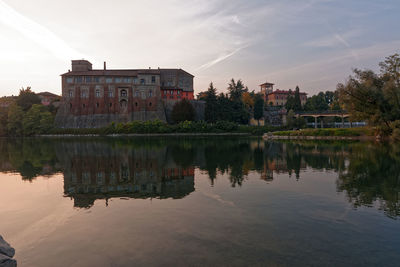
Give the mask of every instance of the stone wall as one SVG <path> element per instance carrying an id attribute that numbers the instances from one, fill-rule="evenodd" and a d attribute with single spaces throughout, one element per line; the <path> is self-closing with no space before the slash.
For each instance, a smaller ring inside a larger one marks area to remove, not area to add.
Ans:
<path id="1" fill-rule="evenodd" d="M 157 104 L 157 110 L 145 110 L 133 111 L 125 113 L 110 113 L 98 114 L 76 115 L 69 112 L 69 108 L 67 103 L 62 103 L 57 113 L 55 121 L 55 126 L 59 128 L 96 128 L 105 127 L 109 125 L 113 122 L 118 123 L 125 123 L 136 120 L 141 121 L 156 120 L 166 121 L 166 117 L 163 104 L 160 99 Z"/>

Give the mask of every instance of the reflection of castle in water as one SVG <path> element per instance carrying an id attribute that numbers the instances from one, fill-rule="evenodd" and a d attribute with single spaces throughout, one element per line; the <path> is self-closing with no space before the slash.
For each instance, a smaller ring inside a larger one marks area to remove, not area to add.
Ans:
<path id="1" fill-rule="evenodd" d="M 164 148 L 151 149 L 151 148 L 126 149 L 122 147 L 114 147 L 101 143 L 74 143 L 63 146 L 57 151 L 63 151 L 64 156 L 60 155 L 63 161 L 64 171 L 64 194 L 74 199 L 74 205 L 77 207 L 91 207 L 96 199 L 107 199 L 115 197 L 140 198 L 182 198 L 194 191 L 194 167 L 190 167 L 184 168 L 177 165 L 168 155 L 168 149 Z"/>

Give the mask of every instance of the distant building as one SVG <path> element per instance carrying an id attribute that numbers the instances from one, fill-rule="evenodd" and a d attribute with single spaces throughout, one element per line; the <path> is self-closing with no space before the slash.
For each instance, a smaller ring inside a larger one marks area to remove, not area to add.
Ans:
<path id="1" fill-rule="evenodd" d="M 41 101 L 41 104 L 47 106 L 51 104 L 53 102 L 60 99 L 60 96 L 57 95 L 49 92 L 39 92 L 41 93 L 37 93 L 37 94 Z"/>
<path id="2" fill-rule="evenodd" d="M 127 122 L 137 120 L 144 121 L 158 119 L 166 122 L 164 103 L 170 104 L 183 99 L 194 100 L 193 87 L 193 75 L 181 69 L 118 69 L 108 70 L 104 62 L 104 69 L 92 69 L 92 64 L 86 60 L 72 60 L 72 71 L 62 74 L 62 103 L 56 117 L 56 123 L 57 127 L 80 128 L 100 127 L 108 125 L 112 122 Z"/>
<path id="3" fill-rule="evenodd" d="M 264 96 L 264 101 L 265 101 L 267 105 L 274 106 L 283 106 L 286 104 L 288 96 L 294 96 L 295 92 L 296 91 L 288 90 L 274 90 L 273 88 L 274 84 L 266 82 L 260 85 L 262 95 Z M 306 104 L 307 98 L 307 93 L 301 92 L 300 93 L 300 100 L 302 105 Z"/>

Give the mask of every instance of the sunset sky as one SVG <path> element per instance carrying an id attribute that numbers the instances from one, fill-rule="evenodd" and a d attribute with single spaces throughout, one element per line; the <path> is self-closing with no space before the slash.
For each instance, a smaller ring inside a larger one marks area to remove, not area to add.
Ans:
<path id="1" fill-rule="evenodd" d="M 109 68 L 181 68 L 195 75 L 195 93 L 206 90 L 211 80 L 220 92 L 225 91 L 230 78 L 242 79 L 251 90 L 259 90 L 258 85 L 267 80 L 276 84 L 276 88 L 289 89 L 299 85 L 302 90 L 310 94 L 327 90 L 334 90 L 338 82 L 343 82 L 355 67 L 377 69 L 377 63 L 389 55 L 400 52 L 400 0 L 280 0 L 272 1 L 250 0 L 245 1 L 233 0 L 165 0 L 161 1 L 107 0 L 86 1 L 82 0 L 0 0 L 0 96 L 17 94 L 21 87 L 31 86 L 35 92 L 46 91 L 61 94 L 60 74 L 70 70 L 71 59 L 86 59 L 92 62 L 95 68 L 102 68 L 104 60 Z"/>

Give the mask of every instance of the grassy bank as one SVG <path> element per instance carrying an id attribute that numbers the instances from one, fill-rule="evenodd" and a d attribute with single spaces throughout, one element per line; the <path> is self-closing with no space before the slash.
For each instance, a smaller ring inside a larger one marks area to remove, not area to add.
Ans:
<path id="1" fill-rule="evenodd" d="M 359 128 L 336 128 L 314 129 L 309 129 L 281 131 L 277 131 L 272 133 L 273 135 L 278 136 L 321 136 L 321 137 L 325 136 L 348 137 L 372 136 L 374 136 L 374 131 L 372 128 L 366 127 L 363 127 Z"/>
<path id="2" fill-rule="evenodd" d="M 259 126 L 239 125 L 231 122 L 221 121 L 212 124 L 201 121 L 187 121 L 177 124 L 172 125 L 159 121 L 145 121 L 147 122 L 133 121 L 135 122 L 112 124 L 107 127 L 101 128 L 91 128 L 69 129 L 57 128 L 52 130 L 47 134 L 58 135 L 102 135 L 125 134 L 174 134 L 191 133 L 195 134 L 224 133 L 245 133 L 253 135 L 260 136 L 267 132 L 280 130 L 283 129 L 269 126 Z"/>

